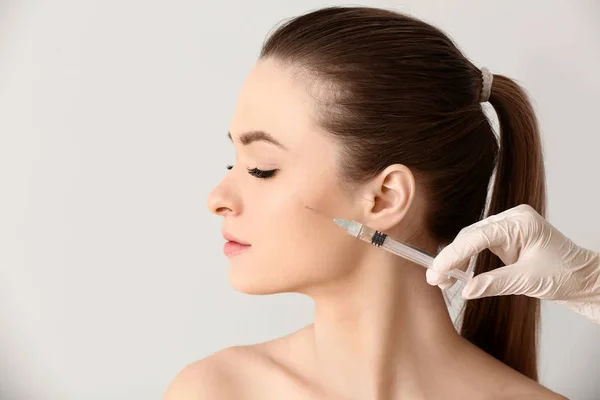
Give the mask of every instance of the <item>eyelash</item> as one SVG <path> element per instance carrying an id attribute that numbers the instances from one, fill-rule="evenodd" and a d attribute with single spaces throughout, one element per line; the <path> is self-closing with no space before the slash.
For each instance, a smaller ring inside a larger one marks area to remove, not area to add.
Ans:
<path id="1" fill-rule="evenodd" d="M 271 178 L 276 174 L 278 170 L 277 169 L 269 170 L 261 170 L 257 168 L 251 168 L 247 167 L 248 173 L 253 176 L 257 178 L 263 179 L 267 179 Z M 226 169 L 231 170 L 233 167 L 233 165 L 228 165 Z"/>

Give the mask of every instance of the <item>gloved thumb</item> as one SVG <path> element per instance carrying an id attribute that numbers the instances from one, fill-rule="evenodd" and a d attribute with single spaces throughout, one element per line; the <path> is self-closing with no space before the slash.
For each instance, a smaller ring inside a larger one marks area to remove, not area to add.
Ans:
<path id="1" fill-rule="evenodd" d="M 493 296 L 508 295 L 517 295 L 528 294 L 530 287 L 527 283 L 527 279 L 522 274 L 524 267 L 516 263 L 509 266 L 502 267 L 489 272 L 480 274 L 471 279 L 464 288 L 462 294 L 463 298 L 468 300 L 473 299 Z"/>

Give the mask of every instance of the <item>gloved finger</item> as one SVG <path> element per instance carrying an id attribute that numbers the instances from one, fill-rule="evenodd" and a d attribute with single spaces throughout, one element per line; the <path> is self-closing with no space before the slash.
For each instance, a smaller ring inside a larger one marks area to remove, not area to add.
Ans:
<path id="1" fill-rule="evenodd" d="M 429 284 L 433 286 L 439 285 L 440 284 L 448 280 L 447 274 L 443 274 L 432 269 L 427 269 L 426 274 L 426 279 Z"/>
<path id="2" fill-rule="evenodd" d="M 459 269 L 465 272 L 469 266 L 471 258 L 487 248 L 500 257 L 506 264 L 511 264 L 517 261 L 521 245 L 508 246 L 511 237 L 519 237 L 518 226 L 523 214 L 529 215 L 534 210 L 526 203 L 497 214 L 493 215 L 462 229 L 451 244 L 442 250 L 434 260 L 432 268 L 427 271 L 427 282 L 432 285 L 437 285 L 443 288 L 450 288 L 454 282 L 446 284 L 449 280 L 448 272 L 453 269 Z"/>
<path id="3" fill-rule="evenodd" d="M 454 285 L 457 281 L 457 279 L 455 278 L 449 278 L 449 279 L 443 282 L 438 285 L 442 290 L 447 290 L 454 286 Z"/>
<path id="4" fill-rule="evenodd" d="M 432 267 L 427 270 L 426 275 L 427 282 L 433 286 L 438 285 L 438 286 L 451 279 L 448 275 L 451 269 L 459 269 L 465 272 L 469 266 L 470 260 L 471 259 L 461 260 L 459 254 L 449 254 L 455 252 L 456 248 L 449 245 L 444 248 L 437 256 L 434 260 Z"/>
<path id="5" fill-rule="evenodd" d="M 462 229 L 451 244 L 445 247 L 435 258 L 431 269 L 428 270 L 426 274 L 427 282 L 433 286 L 437 285 L 444 290 L 454 285 L 444 283 L 449 281 L 448 272 L 453 269 L 459 269 L 465 272 L 470 263 L 471 255 L 466 256 L 456 251 L 465 244 L 463 244 L 474 232 L 489 224 L 495 223 L 510 216 L 511 210 L 488 217 Z"/>
<path id="6" fill-rule="evenodd" d="M 523 266 L 517 263 L 512 265 L 499 268 L 476 276 L 467 283 L 463 290 L 462 295 L 464 299 L 473 299 L 493 296 L 508 295 L 533 295 L 536 285 L 532 284 L 531 279 L 523 275 Z"/>
<path id="7" fill-rule="evenodd" d="M 505 247 L 513 235 L 509 234 L 509 225 L 515 223 L 509 219 L 505 218 L 500 220 L 495 220 L 471 229 L 464 230 L 459 233 L 452 243 L 445 247 L 435 258 L 433 262 L 432 269 L 441 275 L 430 274 L 432 278 L 433 283 L 437 282 L 433 277 L 438 277 L 443 280 L 443 276 L 447 275 L 450 270 L 458 268 L 464 271 L 468 266 L 470 259 L 485 249 L 489 249 L 493 252 L 497 254 L 497 248 L 501 247 Z M 511 253 L 518 254 L 519 249 L 511 249 Z"/>
<path id="8" fill-rule="evenodd" d="M 457 282 L 457 278 L 448 277 L 447 274 L 443 275 L 429 268 L 426 272 L 426 278 L 429 283 L 433 286 L 439 286 L 443 290 L 447 290 L 451 288 Z"/>
<path id="9" fill-rule="evenodd" d="M 439 286 L 443 290 L 448 289 L 453 286 L 456 281 L 456 279 L 448 276 L 448 274 L 441 273 L 436 271 L 432 269 L 428 269 L 426 272 L 426 278 L 428 283 L 433 286 Z M 463 269 L 464 271 L 468 265 Z"/>

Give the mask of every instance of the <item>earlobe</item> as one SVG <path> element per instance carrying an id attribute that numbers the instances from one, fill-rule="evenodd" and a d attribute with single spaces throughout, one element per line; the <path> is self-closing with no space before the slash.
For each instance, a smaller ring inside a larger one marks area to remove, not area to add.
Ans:
<path id="1" fill-rule="evenodd" d="M 372 180 L 366 187 L 366 191 L 363 197 L 367 197 L 371 202 L 365 212 L 365 219 L 364 223 L 374 228 L 384 231 L 398 225 L 405 217 L 413 201 L 415 194 L 415 179 L 413 174 L 409 168 L 400 164 L 395 164 L 388 167 Z"/>

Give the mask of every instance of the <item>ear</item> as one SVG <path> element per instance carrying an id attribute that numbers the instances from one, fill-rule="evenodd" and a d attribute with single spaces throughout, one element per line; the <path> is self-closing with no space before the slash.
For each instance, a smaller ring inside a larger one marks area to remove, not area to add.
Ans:
<path id="1" fill-rule="evenodd" d="M 388 230 L 399 224 L 405 217 L 410 207 L 415 196 L 415 179 L 413 174 L 409 168 L 400 164 L 395 164 L 388 167 L 363 187 L 361 198 L 368 200 L 364 210 L 364 223 L 373 228 L 382 231 Z"/>

